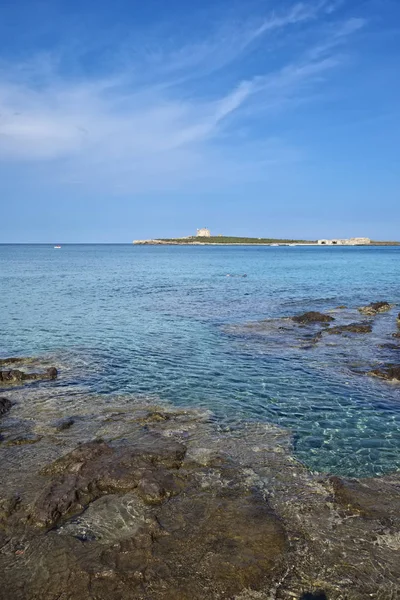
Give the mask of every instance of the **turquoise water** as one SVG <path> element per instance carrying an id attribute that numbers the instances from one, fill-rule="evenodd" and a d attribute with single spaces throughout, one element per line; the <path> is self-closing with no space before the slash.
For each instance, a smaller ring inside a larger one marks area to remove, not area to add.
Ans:
<path id="1" fill-rule="evenodd" d="M 400 467 L 400 387 L 355 373 L 355 369 L 367 370 L 381 361 L 400 362 L 400 352 L 379 348 L 380 343 L 397 341 L 391 337 L 398 309 L 375 318 L 373 334 L 352 340 L 341 337 L 308 349 L 287 342 L 284 335 L 272 339 L 246 332 L 241 325 L 250 321 L 287 316 L 313 309 L 324 311 L 343 304 L 351 308 L 381 299 L 400 304 L 400 248 L 230 247 L 162 247 L 119 245 L 67 245 L 56 251 L 49 245 L 0 246 L 1 355 L 51 355 L 61 367 L 60 385 L 66 383 L 96 394 L 125 394 L 153 396 L 180 405 L 211 409 L 221 427 L 237 427 L 245 420 L 269 421 L 293 430 L 296 456 L 313 469 L 353 475 L 380 474 Z M 247 277 L 226 277 L 228 273 Z M 348 318 L 362 320 L 360 315 Z"/>

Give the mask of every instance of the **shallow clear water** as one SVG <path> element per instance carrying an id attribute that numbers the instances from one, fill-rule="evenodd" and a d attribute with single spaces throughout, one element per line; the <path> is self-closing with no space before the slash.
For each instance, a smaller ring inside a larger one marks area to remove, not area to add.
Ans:
<path id="1" fill-rule="evenodd" d="M 352 339 L 339 337 L 307 350 L 278 337 L 273 341 L 232 326 L 262 319 L 287 316 L 313 309 L 324 311 L 343 304 L 353 308 L 380 299 L 400 304 L 400 248 L 230 247 L 178 247 L 71 245 L 56 251 L 51 245 L 28 246 L 0 246 L 0 299 L 1 355 L 50 355 L 55 363 L 61 365 L 60 386 L 67 384 L 94 394 L 141 394 L 158 397 L 176 405 L 209 408 L 224 427 L 234 427 L 248 420 L 269 421 L 293 430 L 296 455 L 313 469 L 353 475 L 378 474 L 400 468 L 400 387 L 354 373 L 354 368 L 367 369 L 381 361 L 400 362 L 400 353 L 379 348 L 379 343 L 396 341 L 390 336 L 396 329 L 395 319 L 398 309 L 375 318 L 373 334 Z M 363 319 L 349 312 L 348 320 Z M 226 277 L 228 273 L 247 277 Z"/>

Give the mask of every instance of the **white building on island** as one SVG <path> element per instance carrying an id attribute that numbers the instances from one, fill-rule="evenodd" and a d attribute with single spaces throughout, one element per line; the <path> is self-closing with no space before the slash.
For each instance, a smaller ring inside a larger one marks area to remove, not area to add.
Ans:
<path id="1" fill-rule="evenodd" d="M 372 242 L 369 238 L 361 237 L 356 238 L 344 239 L 324 239 L 318 240 L 318 245 L 352 245 L 350 246 L 359 245 L 368 245 Z"/>
<path id="2" fill-rule="evenodd" d="M 200 228 L 202 229 L 197 229 L 197 232 L 196 237 L 211 237 L 211 234 L 209 229 L 205 228 Z"/>

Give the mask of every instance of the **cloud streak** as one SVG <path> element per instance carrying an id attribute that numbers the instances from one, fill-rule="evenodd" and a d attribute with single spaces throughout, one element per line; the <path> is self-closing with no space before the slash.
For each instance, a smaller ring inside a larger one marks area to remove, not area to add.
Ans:
<path id="1" fill-rule="evenodd" d="M 353 19 L 331 27 L 330 37 L 317 47 L 304 48 L 300 57 L 291 57 L 282 64 L 272 66 L 263 60 L 263 72 L 246 77 L 239 63 L 251 47 L 260 46 L 271 31 L 282 32 L 295 25 L 310 23 L 312 28 L 323 31 L 316 16 L 327 7 L 326 1 L 315 5 L 295 4 L 286 14 L 272 15 L 261 24 L 231 38 L 226 52 L 226 36 L 220 36 L 219 46 L 215 39 L 203 41 L 201 46 L 176 49 L 172 61 L 170 53 L 165 55 L 166 67 L 154 63 L 150 69 L 148 60 L 135 64 L 135 68 L 118 68 L 102 77 L 73 78 L 48 61 L 39 60 L 27 65 L 4 65 L 0 72 L 0 162 L 48 164 L 49 177 L 70 184 L 126 193 L 183 187 L 190 182 L 255 177 L 257 165 L 275 162 L 277 158 L 281 161 L 292 160 L 293 150 L 264 135 L 261 140 L 254 131 L 252 140 L 242 138 L 241 133 L 248 117 L 253 111 L 296 101 L 341 62 L 335 50 L 365 24 L 361 20 Z M 215 70 L 226 70 L 229 64 L 229 78 L 208 87 L 202 82 L 194 85 L 187 83 Z M 146 78 L 136 77 L 141 68 L 147 68 Z M 239 146 L 247 149 L 240 157 L 237 150 Z M 199 70 L 195 76 L 192 71 L 195 65 Z M 237 72 L 236 83 L 230 83 Z"/>

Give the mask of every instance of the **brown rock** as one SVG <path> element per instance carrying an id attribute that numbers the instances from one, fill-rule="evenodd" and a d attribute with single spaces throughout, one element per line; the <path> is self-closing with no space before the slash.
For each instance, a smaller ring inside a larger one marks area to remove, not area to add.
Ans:
<path id="1" fill-rule="evenodd" d="M 92 596 L 102 600 L 207 600 L 233 597 L 247 589 L 260 590 L 278 580 L 284 572 L 288 543 L 284 527 L 261 492 L 248 487 L 247 479 L 227 457 L 227 463 L 221 455 L 213 467 L 199 465 L 192 460 L 184 466 L 185 448 L 173 440 L 145 431 L 143 437 L 134 446 L 112 445 L 100 440 L 81 445 L 42 470 L 44 489 L 40 496 L 26 506 L 18 499 L 4 499 L 4 512 L 22 532 L 20 543 L 12 543 L 10 560 L 0 554 L 0 568 L 7 566 L 1 587 L 7 600 L 50 600 L 64 594 L 74 600 L 85 600 Z M 90 508 L 79 521 L 86 524 L 85 516 L 91 511 L 92 523 L 102 522 L 103 531 L 113 531 L 110 539 L 99 538 L 89 530 L 75 529 L 76 518 L 66 522 L 67 518 L 85 510 L 90 502 Z M 106 495 L 110 506 L 119 507 L 118 498 L 127 498 L 125 506 L 134 508 L 132 513 L 115 513 L 115 521 L 107 522 L 109 515 L 101 511 L 101 497 Z M 37 525 L 49 527 L 48 532 L 38 531 Z M 65 524 L 56 531 L 52 529 Z"/>
<path id="2" fill-rule="evenodd" d="M 390 381 L 396 382 L 400 382 L 400 365 L 388 364 L 368 372 L 369 375 L 381 378 Z"/>
<path id="3" fill-rule="evenodd" d="M 368 323 L 352 323 L 352 324 L 336 326 L 328 329 L 326 331 L 327 334 L 335 335 L 339 335 L 345 333 L 351 333 L 364 334 L 372 332 L 372 326 Z"/>
<path id="4" fill-rule="evenodd" d="M 398 507 L 400 502 L 400 489 L 397 487 L 385 481 L 378 479 L 365 479 L 361 480 L 353 479 L 345 479 L 334 476 L 329 479 L 333 489 L 335 503 L 349 510 L 354 513 L 367 518 L 377 519 L 385 523 L 399 523 Z"/>
<path id="5" fill-rule="evenodd" d="M 294 322 L 301 324 L 324 323 L 328 323 L 334 321 L 334 317 L 319 312 L 311 311 L 312 312 L 307 312 L 303 314 L 291 317 Z"/>
<path id="6" fill-rule="evenodd" d="M 61 432 L 66 430 L 70 428 L 75 422 L 74 418 L 72 417 L 67 417 L 56 420 L 53 424 L 54 429 L 58 432 Z"/>
<path id="7" fill-rule="evenodd" d="M 87 505 L 105 494 L 122 493 L 135 489 L 147 504 L 157 504 L 174 495 L 180 490 L 175 471 L 181 466 L 185 453 L 185 448 L 176 442 L 150 434 L 143 436 L 139 446 L 112 447 L 101 440 L 84 444 L 41 471 L 43 475 L 53 477 L 36 502 L 32 517 L 36 525 L 49 527 L 57 524 L 60 520 L 82 511 Z"/>
<path id="8" fill-rule="evenodd" d="M 29 358 L 21 357 L 6 357 L 8 358 L 4 358 L 0 359 L 0 366 L 10 365 L 15 364 L 24 364 L 30 360 Z"/>
<path id="9" fill-rule="evenodd" d="M 380 344 L 379 347 L 383 349 L 392 350 L 400 350 L 400 345 L 392 343 L 387 343 L 383 344 Z"/>
<path id="10" fill-rule="evenodd" d="M 180 495 L 163 505 L 157 518 L 164 535 L 156 539 L 153 552 L 155 558 L 166 562 L 170 574 L 176 579 L 179 572 L 197 574 L 197 579 L 191 576 L 184 586 L 185 593 L 184 598 L 205 598 L 217 596 L 216 592 L 230 598 L 246 588 L 257 590 L 268 583 L 281 567 L 287 544 L 284 528 L 262 495 L 255 491 L 243 489 L 240 485 L 233 488 L 222 488 L 219 493 L 194 489 L 185 494 Z M 215 593 L 207 595 L 207 588 Z M 176 568 L 180 563 L 184 569 Z"/>
<path id="11" fill-rule="evenodd" d="M 2 397 L 0 397 L 0 416 L 4 414 L 10 410 L 12 405 L 11 401 L 9 399 Z"/>
<path id="12" fill-rule="evenodd" d="M 13 495 L 11 496 L 7 496 L 3 498 L 0 498 L 0 522 L 4 521 L 12 515 L 20 502 L 20 497 L 17 495 Z"/>
<path id="13" fill-rule="evenodd" d="M 389 303 L 385 301 L 381 301 L 379 302 L 372 303 L 369 305 L 358 308 L 359 312 L 368 316 L 374 316 L 380 313 L 387 312 L 394 306 Z"/>
<path id="14" fill-rule="evenodd" d="M 4 384 L 8 384 L 21 383 L 26 381 L 41 380 L 49 380 L 56 379 L 58 375 L 58 371 L 55 367 L 51 367 L 43 373 L 27 373 L 16 369 L 12 369 L 7 371 L 0 371 L 0 382 Z"/>
<path id="15" fill-rule="evenodd" d="M 40 441 L 42 438 L 41 436 L 34 433 L 28 433 L 24 434 L 17 434 L 9 437 L 6 441 L 6 446 L 20 446 L 30 444 L 34 444 Z"/>
<path id="16" fill-rule="evenodd" d="M 283 574 L 285 557 L 288 546 L 284 528 L 262 495 L 240 484 L 233 492 L 224 480 L 210 489 L 203 490 L 189 474 L 188 484 L 183 493 L 158 507 L 153 518 L 148 517 L 141 527 L 130 537 L 113 544 L 90 542 L 85 543 L 75 538 L 52 531 L 15 546 L 19 555 L 8 562 L 2 578 L 0 598 L 10 600 L 50 600 L 63 597 L 78 600 L 93 598 L 100 600 L 215 600 L 219 598 L 232 598 L 247 589 L 258 590 L 273 583 Z M 0 556 L 0 564 L 4 567 L 4 556 Z"/>

